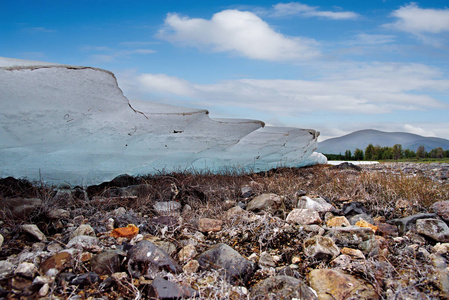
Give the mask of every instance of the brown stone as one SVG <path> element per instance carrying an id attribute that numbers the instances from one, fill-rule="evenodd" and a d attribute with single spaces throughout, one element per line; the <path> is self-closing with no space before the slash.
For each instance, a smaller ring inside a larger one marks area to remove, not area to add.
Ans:
<path id="1" fill-rule="evenodd" d="M 131 239 L 136 236 L 139 232 L 139 228 L 133 224 L 130 224 L 126 226 L 128 227 L 123 227 L 114 229 L 111 234 L 112 237 L 117 238 L 122 237 L 126 238 Z"/>
<path id="2" fill-rule="evenodd" d="M 328 220 L 326 224 L 329 227 L 333 227 L 346 226 L 350 226 L 350 224 L 346 217 L 342 216 L 336 216 L 338 217 L 334 217 Z"/>
<path id="3" fill-rule="evenodd" d="M 374 300 L 379 299 L 379 295 L 375 291 L 372 285 L 366 283 L 350 275 L 338 270 L 328 269 L 315 269 L 310 272 L 308 276 L 309 284 L 318 294 L 318 299 L 333 299 L 337 300 L 352 299 L 359 299 Z"/>
<path id="4" fill-rule="evenodd" d="M 355 223 L 357 224 L 354 225 L 361 227 L 369 228 L 373 230 L 374 234 L 377 231 L 378 227 L 369 223 L 362 219 Z"/>
<path id="5" fill-rule="evenodd" d="M 40 267 L 40 271 L 42 275 L 46 274 L 48 270 L 52 269 L 56 269 L 59 272 L 65 269 L 66 268 L 73 266 L 73 258 L 71 254 L 67 252 L 60 252 L 50 257 L 43 262 Z"/>
<path id="6" fill-rule="evenodd" d="M 222 224 L 223 222 L 221 220 L 205 218 L 203 218 L 199 220 L 199 230 L 202 232 L 211 232 L 209 231 L 215 232 L 220 231 L 222 228 Z"/>

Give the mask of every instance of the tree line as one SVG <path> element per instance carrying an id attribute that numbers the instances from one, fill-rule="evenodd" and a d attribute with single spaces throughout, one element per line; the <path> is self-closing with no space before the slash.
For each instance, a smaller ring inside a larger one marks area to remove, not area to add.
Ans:
<path id="1" fill-rule="evenodd" d="M 393 159 L 397 160 L 402 159 L 412 159 L 435 158 L 449 158 L 449 150 L 444 150 L 440 147 L 433 149 L 429 152 L 427 152 L 424 145 L 421 145 L 418 147 L 416 152 L 412 150 L 408 149 L 403 149 L 401 144 L 396 144 L 392 147 L 382 147 L 378 145 L 369 144 L 364 150 L 357 148 L 352 154 L 351 150 L 346 150 L 344 154 L 323 154 L 330 160 L 357 160 L 355 161 L 364 160 L 384 160 Z"/>

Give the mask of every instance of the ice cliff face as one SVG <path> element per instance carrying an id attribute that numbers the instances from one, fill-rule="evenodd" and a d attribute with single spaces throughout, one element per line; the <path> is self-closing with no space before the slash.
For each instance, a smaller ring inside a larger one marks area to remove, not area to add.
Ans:
<path id="1" fill-rule="evenodd" d="M 4 58 L 0 58 L 0 176 L 25 177 L 30 180 L 43 180 L 48 183 L 66 182 L 75 185 L 97 184 L 125 173 L 132 175 L 191 169 L 217 171 L 227 167 L 237 167 L 259 171 L 281 166 L 302 166 L 326 162 L 325 157 L 315 152 L 318 133 L 313 130 L 291 128 L 265 127 L 261 121 L 225 119 L 211 119 L 206 111 L 139 101 L 128 101 L 119 88 L 113 74 L 107 71 L 85 67 L 77 67 Z"/>

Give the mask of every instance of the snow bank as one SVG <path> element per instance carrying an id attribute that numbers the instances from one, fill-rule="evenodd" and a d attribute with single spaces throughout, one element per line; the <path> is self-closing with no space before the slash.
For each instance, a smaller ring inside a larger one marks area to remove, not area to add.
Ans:
<path id="1" fill-rule="evenodd" d="M 12 176 L 44 181 L 48 183 L 66 182 L 75 185 L 87 185 L 100 183 L 121 174 L 135 175 L 191 169 L 217 171 L 227 167 L 235 167 L 260 171 L 279 166 L 302 166 L 326 162 L 326 157 L 315 152 L 319 133 L 312 130 L 290 128 L 264 127 L 263 122 L 251 120 L 211 119 L 206 110 L 193 109 L 140 101 L 128 101 L 119 88 L 113 74 L 107 71 L 93 68 L 62 65 L 5 58 L 0 58 L 0 101 L 2 109 L 0 113 L 0 177 Z"/>

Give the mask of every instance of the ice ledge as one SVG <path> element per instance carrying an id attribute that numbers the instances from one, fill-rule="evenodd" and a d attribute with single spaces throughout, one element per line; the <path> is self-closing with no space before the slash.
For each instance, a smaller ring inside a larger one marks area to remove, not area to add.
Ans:
<path id="1" fill-rule="evenodd" d="M 141 101 L 130 101 L 124 96 L 111 72 L 89 67 L 80 67 L 4 58 L 0 58 L 0 102 L 2 106 L 0 113 L 0 176 L 26 177 L 31 180 L 42 180 L 48 183 L 66 182 L 75 185 L 97 184 L 125 173 L 132 175 L 146 174 L 166 171 L 201 170 L 216 171 L 232 167 L 256 171 L 261 171 L 281 166 L 303 166 L 325 162 L 325 157 L 315 152 L 319 133 L 310 129 L 289 128 L 264 126 L 264 122 L 253 120 L 227 119 L 211 119 L 206 110 L 186 108 Z"/>

